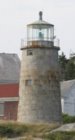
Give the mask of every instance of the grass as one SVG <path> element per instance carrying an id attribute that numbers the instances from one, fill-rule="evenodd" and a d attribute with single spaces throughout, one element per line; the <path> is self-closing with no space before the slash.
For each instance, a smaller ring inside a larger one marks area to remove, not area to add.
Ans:
<path id="1" fill-rule="evenodd" d="M 75 132 L 71 131 L 73 132 L 59 132 L 51 133 L 47 135 L 44 135 L 43 138 L 45 140 L 75 140 Z"/>
<path id="2" fill-rule="evenodd" d="M 62 114 L 63 123 L 65 124 L 68 123 L 75 123 L 75 116 L 70 116 L 67 114 Z"/>
<path id="3" fill-rule="evenodd" d="M 60 124 L 35 124 L 37 125 L 33 124 L 31 125 L 27 124 L 23 124 L 15 122 L 5 121 L 0 121 L 0 140 L 7 140 L 7 138 L 22 137 L 26 137 L 24 138 L 19 139 L 22 140 L 34 140 L 35 137 L 40 138 L 42 138 L 44 140 L 75 140 L 75 132 L 71 131 L 73 132 L 55 132 L 51 133 L 51 129 L 52 130 L 60 126 L 58 125 Z M 68 123 L 68 122 L 70 123 L 75 122 L 75 117 L 68 116 L 67 114 L 63 114 L 63 121 L 64 123 Z"/>
<path id="4" fill-rule="evenodd" d="M 4 122 L 0 122 L 0 137 L 3 138 L 3 137 L 8 138 L 25 136 L 29 138 L 28 140 L 30 140 L 34 137 L 43 137 L 43 135 L 58 127 L 58 124 L 49 124 L 51 125 L 47 124 L 38 124 L 34 125 L 36 124 L 31 125 L 27 124 L 22 124 L 14 122 L 6 122 L 2 121 Z"/>

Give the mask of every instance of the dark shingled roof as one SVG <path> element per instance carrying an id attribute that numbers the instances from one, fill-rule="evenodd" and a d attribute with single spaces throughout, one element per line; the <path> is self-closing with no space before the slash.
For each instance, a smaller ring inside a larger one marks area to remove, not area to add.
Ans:
<path id="1" fill-rule="evenodd" d="M 12 54 L 4 53 L 0 53 L 0 83 L 13 83 L 17 82 L 15 83 L 19 82 L 20 67 L 20 60 L 17 54 Z"/>

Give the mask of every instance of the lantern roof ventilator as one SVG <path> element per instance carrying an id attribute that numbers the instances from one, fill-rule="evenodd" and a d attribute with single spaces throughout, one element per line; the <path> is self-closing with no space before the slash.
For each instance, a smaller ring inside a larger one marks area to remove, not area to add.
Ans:
<path id="1" fill-rule="evenodd" d="M 39 13 L 39 20 L 36 21 L 32 23 L 27 25 L 29 27 L 35 28 L 33 29 L 39 28 L 39 26 L 43 28 L 49 28 L 54 26 L 54 25 L 47 22 L 43 20 L 42 16 L 43 14 L 41 10 Z"/>

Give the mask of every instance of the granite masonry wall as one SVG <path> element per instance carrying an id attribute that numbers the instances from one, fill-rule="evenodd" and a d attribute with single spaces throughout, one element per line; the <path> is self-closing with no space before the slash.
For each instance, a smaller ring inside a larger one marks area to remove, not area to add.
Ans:
<path id="1" fill-rule="evenodd" d="M 33 48 L 25 48 L 22 52 L 21 68 L 20 81 L 19 97 L 18 116 L 18 120 L 19 122 L 30 123 L 44 123 L 61 122 L 61 105 L 60 94 L 59 75 L 58 55 L 58 49 L 60 48 L 54 47 L 35 47 L 37 48 L 31 47 Z"/>

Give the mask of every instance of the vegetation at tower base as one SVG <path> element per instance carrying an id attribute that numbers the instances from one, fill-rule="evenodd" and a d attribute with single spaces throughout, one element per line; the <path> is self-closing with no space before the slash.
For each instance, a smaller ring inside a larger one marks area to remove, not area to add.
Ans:
<path id="1" fill-rule="evenodd" d="M 68 58 L 68 60 L 63 52 L 61 53 L 63 54 L 59 55 L 59 59 L 60 71 L 60 78 L 61 82 L 63 80 L 70 80 L 75 79 L 75 56 L 71 57 Z"/>
<path id="2" fill-rule="evenodd" d="M 63 132 L 59 131 L 61 132 L 57 131 L 59 132 L 53 132 L 51 131 L 59 127 L 59 124 L 38 124 L 34 125 L 36 124 L 28 125 L 30 124 L 25 124 L 13 122 L 4 122 L 4 121 L 2 122 L 1 120 L 0 125 L 0 140 L 9 140 L 9 137 L 10 138 L 14 138 L 12 139 L 15 140 L 16 140 L 15 138 L 21 138 L 18 140 L 35 140 L 35 138 L 40 138 L 40 140 L 75 140 L 75 131 L 66 132 L 66 131 Z M 13 140 L 11 139 L 10 139 L 10 140 Z M 64 116 L 65 118 L 65 115 Z M 71 123 L 71 120 L 70 121 Z"/>
<path id="3" fill-rule="evenodd" d="M 0 122 L 0 137 L 12 138 L 25 136 L 26 137 L 32 136 L 33 137 L 43 137 L 43 135 L 58 127 L 60 125 L 58 124 L 34 124 L 30 125 L 28 124 L 24 124 L 13 122 L 6 122 L 2 121 L 4 122 Z"/>
<path id="4" fill-rule="evenodd" d="M 47 135 L 44 136 L 44 140 L 75 140 L 75 132 L 54 132 L 56 133 L 51 133 Z"/>
<path id="5" fill-rule="evenodd" d="M 67 114 L 62 114 L 63 123 L 65 124 L 68 123 L 75 123 L 75 116 L 70 116 Z"/>

